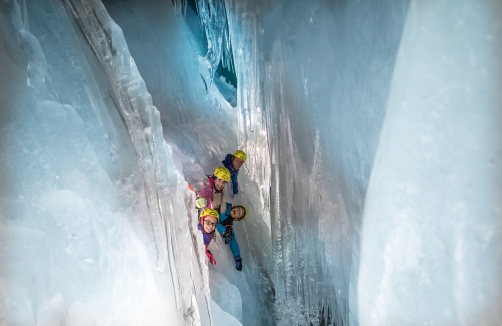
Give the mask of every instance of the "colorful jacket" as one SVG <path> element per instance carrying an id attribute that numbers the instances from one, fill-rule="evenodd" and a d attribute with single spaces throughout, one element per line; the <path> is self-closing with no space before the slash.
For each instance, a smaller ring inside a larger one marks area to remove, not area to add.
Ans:
<path id="1" fill-rule="evenodd" d="M 233 194 L 237 194 L 238 192 L 238 183 L 237 179 L 239 170 L 235 170 L 232 163 L 232 160 L 234 156 L 231 154 L 227 154 L 225 158 L 222 162 L 226 168 L 230 171 L 231 177 L 232 188 Z"/>
<path id="2" fill-rule="evenodd" d="M 205 232 L 201 224 L 199 223 L 197 227 L 201 231 L 203 235 L 203 239 L 205 247 L 207 248 L 213 238 L 213 235 Z"/>
<path id="3" fill-rule="evenodd" d="M 197 198 L 199 198 L 203 197 L 207 200 L 207 204 L 206 208 L 210 208 L 217 209 L 218 211 L 218 207 L 214 207 L 213 198 L 214 181 L 213 176 L 208 176 L 208 179 L 205 186 L 200 190 L 198 191 Z"/>
<path id="4" fill-rule="evenodd" d="M 238 243 L 235 234 L 233 230 L 233 225 L 234 221 L 230 215 L 231 205 L 230 203 L 226 203 L 226 211 L 220 215 L 219 223 L 215 226 L 221 236 L 228 230 L 231 234 L 232 239 L 229 245 L 231 251 L 235 259 L 236 258 L 240 258 L 240 251 Z"/>

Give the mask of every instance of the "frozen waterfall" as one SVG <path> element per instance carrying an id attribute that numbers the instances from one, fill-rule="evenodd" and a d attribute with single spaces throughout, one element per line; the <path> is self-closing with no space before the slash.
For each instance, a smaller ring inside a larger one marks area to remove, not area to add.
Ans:
<path id="1" fill-rule="evenodd" d="M 0 9 L 0 326 L 100 325 L 242 325 L 247 326 L 292 325 L 499 325 L 502 320 L 502 55 L 502 2 L 498 0 L 288 0 L 3 0 Z M 187 185 L 199 187 L 207 174 L 238 148 L 249 156 L 239 175 L 239 193 L 228 200 L 248 207 L 250 217 L 234 226 L 243 259 L 243 272 L 236 271 L 232 254 L 219 235 L 210 246 L 218 265 L 208 266 L 194 206 L 194 194 Z"/>

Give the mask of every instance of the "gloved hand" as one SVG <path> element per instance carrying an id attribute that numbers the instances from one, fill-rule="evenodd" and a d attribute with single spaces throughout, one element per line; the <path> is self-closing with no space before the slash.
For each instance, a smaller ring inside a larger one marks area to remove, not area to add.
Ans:
<path id="1" fill-rule="evenodd" d="M 231 242 L 233 241 L 233 237 L 231 233 L 226 233 L 228 234 L 224 234 L 223 237 L 225 244 L 227 244 L 227 245 Z"/>
<path id="2" fill-rule="evenodd" d="M 203 197 L 197 199 L 195 205 L 197 209 L 203 208 L 207 206 L 207 199 Z"/>
<path id="3" fill-rule="evenodd" d="M 213 255 L 210 251 L 211 250 L 206 250 L 206 255 L 208 259 L 208 262 L 212 264 L 214 266 L 216 265 L 216 261 Z"/>
<path id="4" fill-rule="evenodd" d="M 242 270 L 242 257 L 241 259 L 239 255 L 238 257 L 235 257 L 236 267 L 237 270 L 240 271 Z"/>

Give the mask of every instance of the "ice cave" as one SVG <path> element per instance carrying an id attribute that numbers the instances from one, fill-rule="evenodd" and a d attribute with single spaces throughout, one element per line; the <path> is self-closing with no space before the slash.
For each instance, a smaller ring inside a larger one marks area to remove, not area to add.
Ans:
<path id="1" fill-rule="evenodd" d="M 1 0 L 0 14 L 0 326 L 196 325 L 227 326 L 314 326 L 501 325 L 502 317 L 502 0 Z M 196 194 L 223 159 L 238 149 L 248 154 L 239 174 L 239 193 L 228 195 L 227 202 L 246 206 L 250 216 L 234 226 L 244 267 L 239 272 L 231 252 L 218 232 L 209 247 L 218 264 L 208 264 L 195 204 Z"/>

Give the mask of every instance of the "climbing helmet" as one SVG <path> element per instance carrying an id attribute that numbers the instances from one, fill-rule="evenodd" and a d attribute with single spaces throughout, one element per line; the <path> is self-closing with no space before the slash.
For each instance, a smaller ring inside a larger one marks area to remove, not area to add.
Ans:
<path id="1" fill-rule="evenodd" d="M 247 157 L 246 153 L 244 151 L 240 150 L 236 150 L 234 154 L 233 155 L 233 156 L 238 158 L 242 160 L 244 162 L 246 161 Z"/>
<path id="2" fill-rule="evenodd" d="M 231 178 L 230 173 L 230 172 L 227 168 L 223 167 L 218 167 L 214 170 L 213 175 L 216 177 L 226 182 L 229 182 Z"/>

